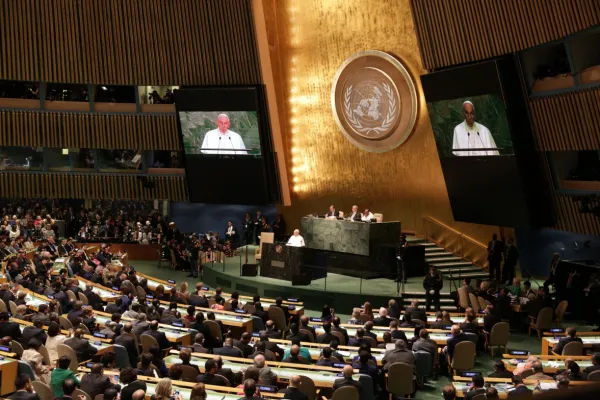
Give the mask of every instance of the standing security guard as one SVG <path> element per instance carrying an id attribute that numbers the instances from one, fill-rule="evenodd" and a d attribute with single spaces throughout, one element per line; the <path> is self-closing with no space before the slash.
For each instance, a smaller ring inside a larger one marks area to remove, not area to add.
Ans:
<path id="1" fill-rule="evenodd" d="M 443 286 L 443 282 L 442 275 L 438 273 L 435 267 L 430 266 L 429 270 L 429 274 L 424 277 L 423 286 L 426 292 L 426 310 L 429 311 L 432 300 L 434 301 L 435 305 L 435 310 L 438 311 L 440 310 L 440 292 Z"/>

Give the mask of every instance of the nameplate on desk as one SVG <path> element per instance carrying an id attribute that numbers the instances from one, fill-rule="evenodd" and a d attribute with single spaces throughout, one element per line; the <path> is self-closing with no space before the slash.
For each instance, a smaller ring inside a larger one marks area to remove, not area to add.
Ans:
<path id="1" fill-rule="evenodd" d="M 154 296 L 152 295 L 148 295 L 147 293 L 146 298 L 149 299 L 154 299 Z"/>
<path id="2" fill-rule="evenodd" d="M 0 351 L 9 352 L 11 352 L 11 348 L 8 346 L 0 346 Z"/>
<path id="3" fill-rule="evenodd" d="M 291 310 L 295 310 L 295 306 L 293 305 L 288 305 L 288 309 Z"/>
<path id="4" fill-rule="evenodd" d="M 297 298 L 287 298 L 287 301 L 292 302 L 297 302 L 300 300 Z"/>
<path id="5" fill-rule="evenodd" d="M 343 373 L 339 373 L 335 375 L 338 377 L 343 377 L 344 376 Z"/>
<path id="6" fill-rule="evenodd" d="M 285 267 L 285 262 L 281 261 L 272 260 L 271 263 L 271 265 L 272 267 L 283 268 Z"/>
<path id="7" fill-rule="evenodd" d="M 464 371 L 466 372 L 461 372 L 460 375 L 462 377 L 470 377 L 481 376 L 481 372 L 471 371 Z"/>
<path id="8" fill-rule="evenodd" d="M 120 290 L 119 289 L 118 287 L 113 286 L 112 289 L 116 291 Z"/>
<path id="9" fill-rule="evenodd" d="M 447 335 L 446 333 L 446 337 L 451 337 L 454 335 L 452 333 L 448 333 Z"/>
<path id="10" fill-rule="evenodd" d="M 184 327 L 184 324 L 180 322 L 172 322 L 171 325 L 175 327 Z"/>
<path id="11" fill-rule="evenodd" d="M 347 365 L 349 364 L 343 363 L 333 363 L 333 368 L 342 368 L 346 366 Z"/>
<path id="12" fill-rule="evenodd" d="M 54 299 L 54 296 L 52 295 L 47 295 L 46 297 L 50 299 Z"/>
<path id="13" fill-rule="evenodd" d="M 236 320 L 242 320 L 242 317 L 240 316 L 236 316 Z"/>
<path id="14" fill-rule="evenodd" d="M 550 327 L 549 332 L 554 333 L 564 333 L 565 331 L 565 329 L 563 328 L 551 328 Z"/>
<path id="15" fill-rule="evenodd" d="M 253 332 L 252 335 L 254 337 L 260 337 L 260 333 L 258 332 Z"/>
<path id="16" fill-rule="evenodd" d="M 87 362 L 86 364 L 86 368 L 87 368 L 91 369 L 94 365 L 96 363 L 91 362 Z"/>
<path id="17" fill-rule="evenodd" d="M 167 280 L 168 283 L 174 284 L 177 282 L 174 280 Z"/>
<path id="18" fill-rule="evenodd" d="M 322 322 L 322 319 L 320 318 L 311 317 L 308 319 L 312 322 Z"/>
<path id="19" fill-rule="evenodd" d="M 99 341 L 94 341 L 93 344 L 97 346 L 100 346 L 101 344 L 101 342 Z"/>
<path id="20" fill-rule="evenodd" d="M 452 326 L 453 325 L 445 325 L 447 326 L 443 326 L 442 329 L 445 330 L 451 330 Z"/>
<path id="21" fill-rule="evenodd" d="M 524 350 L 511 350 L 509 353 L 509 355 L 517 355 L 515 356 L 524 355 L 529 355 L 529 352 Z"/>
<path id="22" fill-rule="evenodd" d="M 208 286 L 202 286 L 201 289 L 202 290 L 206 291 L 210 289 L 209 288 Z"/>
<path id="23" fill-rule="evenodd" d="M 234 312 L 236 313 L 243 314 L 247 314 L 247 310 L 241 309 L 235 309 Z"/>
<path id="24" fill-rule="evenodd" d="M 93 335 L 94 337 L 103 338 L 107 338 L 107 335 L 99 332 L 94 332 Z"/>
<path id="25" fill-rule="evenodd" d="M 257 385 L 258 389 L 262 392 L 271 393 L 277 393 L 278 389 L 278 388 L 274 386 L 264 385 Z"/>

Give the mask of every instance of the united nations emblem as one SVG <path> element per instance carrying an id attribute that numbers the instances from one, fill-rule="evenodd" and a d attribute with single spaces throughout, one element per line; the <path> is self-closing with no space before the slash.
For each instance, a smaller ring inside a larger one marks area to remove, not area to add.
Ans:
<path id="1" fill-rule="evenodd" d="M 415 124 L 417 113 L 417 104 L 416 91 L 411 77 L 401 62 L 389 54 L 379 51 L 363 51 L 352 56 L 344 62 L 336 74 L 332 90 L 332 107 L 336 122 L 347 139 L 363 150 L 374 152 L 383 152 L 391 150 L 403 143 L 409 136 Z"/>

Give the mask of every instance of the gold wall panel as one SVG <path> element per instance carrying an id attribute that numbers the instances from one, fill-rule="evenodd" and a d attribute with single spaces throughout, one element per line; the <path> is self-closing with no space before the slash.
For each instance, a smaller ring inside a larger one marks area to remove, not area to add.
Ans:
<path id="1" fill-rule="evenodd" d="M 479 60 L 514 52 L 559 39 L 576 32 L 600 24 L 600 1 L 595 0 L 425 0 L 410 0 L 422 57 L 425 68 L 431 69 Z"/>
<path id="2" fill-rule="evenodd" d="M 600 150 L 600 88 L 597 87 L 579 91 L 544 97 L 530 98 L 529 105 L 532 124 L 540 151 Z"/>
<path id="3" fill-rule="evenodd" d="M 555 228 L 560 230 L 579 233 L 582 234 L 600 236 L 600 218 L 596 217 L 590 213 L 580 213 L 580 203 L 574 201 L 572 196 L 565 194 L 554 194 L 556 221 Z M 600 201 L 595 200 L 590 203 L 590 208 L 600 206 Z"/>
<path id="4" fill-rule="evenodd" d="M 290 231 L 298 226 L 300 217 L 308 213 L 326 212 L 330 203 L 335 203 L 339 210 L 349 211 L 353 203 L 384 214 L 384 220 L 401 220 L 404 228 L 424 232 L 422 217 L 431 216 L 476 239 L 486 243 L 495 227 L 454 222 L 430 123 L 420 85 L 419 75 L 425 73 L 421 60 L 409 0 L 301 0 L 263 0 L 268 26 L 276 27 L 276 35 L 271 44 L 271 59 L 278 89 L 280 119 L 284 133 L 287 159 L 291 169 L 289 179 L 294 188 L 291 207 L 281 207 Z M 355 147 L 346 140 L 336 125 L 331 108 L 330 93 L 334 75 L 341 64 L 352 54 L 369 49 L 389 52 L 400 58 L 413 78 L 419 97 L 419 111 L 415 129 L 405 143 L 393 151 L 379 154 L 368 153 Z"/>
<path id="5" fill-rule="evenodd" d="M 253 84 L 262 83 L 252 17 L 251 0 L 1 0 L 0 8 L 0 79 L 74 83 L 157 85 L 225 84 Z"/>
<path id="6" fill-rule="evenodd" d="M 0 146 L 20 146 L 111 149 L 160 150 L 177 150 L 181 149 L 177 128 L 176 115 L 122 115 L 93 113 L 87 114 L 79 113 L 0 110 Z"/>
<path id="7" fill-rule="evenodd" d="M 155 187 L 151 189 L 144 188 L 141 180 L 134 173 L 130 176 L 103 174 L 80 174 L 0 172 L 0 197 L 15 198 L 35 197 L 40 198 L 48 197 L 52 198 L 115 199 L 147 200 L 162 199 L 168 199 L 172 201 L 187 201 L 187 190 L 184 176 L 161 176 L 147 177 L 147 180 L 154 183 Z"/>

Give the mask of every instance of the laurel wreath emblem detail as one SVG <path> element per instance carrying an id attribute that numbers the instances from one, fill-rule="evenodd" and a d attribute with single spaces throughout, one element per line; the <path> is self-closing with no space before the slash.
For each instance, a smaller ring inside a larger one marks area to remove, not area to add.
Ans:
<path id="1" fill-rule="evenodd" d="M 349 86 L 346 90 L 344 96 L 344 101 L 343 105 L 344 109 L 344 113 L 348 122 L 357 132 L 364 133 L 370 131 L 375 131 L 378 133 L 386 132 L 393 124 L 397 110 L 396 98 L 389 84 L 383 83 L 382 85 L 388 100 L 388 112 L 381 126 L 377 127 L 364 127 L 358 118 L 353 114 L 350 103 L 353 86 Z"/>

